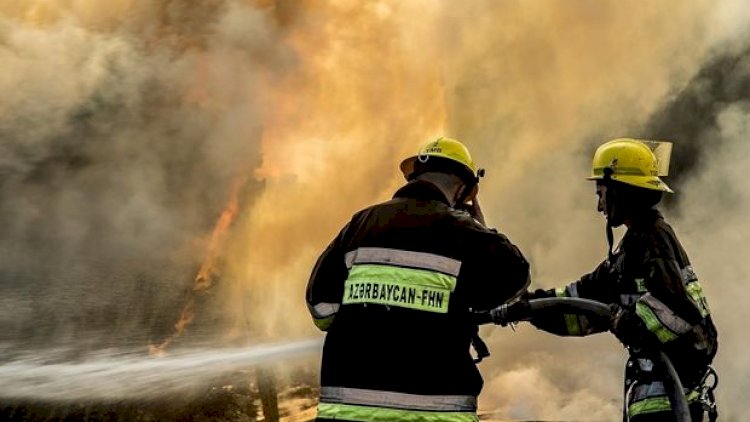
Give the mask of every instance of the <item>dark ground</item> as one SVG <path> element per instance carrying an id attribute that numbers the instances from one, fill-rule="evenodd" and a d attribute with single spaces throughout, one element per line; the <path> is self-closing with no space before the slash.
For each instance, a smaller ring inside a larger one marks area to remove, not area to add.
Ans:
<path id="1" fill-rule="evenodd" d="M 227 385 L 208 389 L 205 394 L 189 398 L 181 397 L 136 401 L 75 403 L 53 402 L 37 402 L 20 400 L 0 402 L 0 421 L 31 421 L 35 422 L 50 421 L 68 422 L 101 421 L 122 421 L 147 422 L 168 421 L 201 422 L 247 422 L 264 421 L 260 392 L 255 386 L 243 387 Z M 299 385 L 287 388 L 278 396 L 279 406 L 278 413 L 282 421 L 299 413 L 300 409 L 314 406 L 317 391 L 313 387 Z M 303 422 L 298 417 L 293 420 Z"/>

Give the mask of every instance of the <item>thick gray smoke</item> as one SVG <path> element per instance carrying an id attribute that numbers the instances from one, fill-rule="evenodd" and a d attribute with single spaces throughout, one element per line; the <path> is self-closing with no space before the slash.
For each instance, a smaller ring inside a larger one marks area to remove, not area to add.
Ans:
<path id="1" fill-rule="evenodd" d="M 669 182 L 678 192 L 664 201 L 666 215 L 688 252 L 702 282 L 719 330 L 719 354 L 714 364 L 722 381 L 717 392 L 722 420 L 743 421 L 743 408 L 749 399 L 750 386 L 745 375 L 750 371 L 750 361 L 745 357 L 748 344 L 743 330 L 750 313 L 742 303 L 746 299 L 748 242 L 750 238 L 750 186 L 743 175 L 750 166 L 750 53 L 746 44 L 719 47 L 696 75 L 658 110 L 640 130 L 636 125 L 627 133 L 654 139 L 673 141 L 674 147 Z M 620 411 L 621 365 L 626 353 L 616 352 L 617 344 L 613 338 L 551 339 L 529 327 L 519 327 L 519 333 L 512 336 L 501 334 L 497 347 L 504 357 L 521 356 L 520 361 L 493 377 L 488 391 L 511 392 L 511 397 L 496 398 L 490 393 L 487 398 L 501 402 L 493 414 L 521 417 L 578 418 L 585 420 L 613 420 Z M 584 206 L 593 214 L 592 201 Z M 603 221 L 597 221 L 595 226 L 601 229 Z M 582 414 L 584 407 L 591 410 Z M 603 243 L 598 250 L 605 251 Z"/>
<path id="2" fill-rule="evenodd" d="M 745 352 L 748 346 L 747 338 L 744 334 L 750 311 L 742 303 L 747 299 L 747 281 L 750 232 L 750 222 L 747 217 L 750 206 L 750 185 L 743 177 L 750 164 L 750 94 L 746 91 L 744 97 L 724 104 L 716 110 L 715 123 L 699 140 L 706 147 L 703 151 L 701 170 L 687 176 L 681 191 L 684 197 L 676 206 L 680 216 L 677 223 L 682 230 L 685 245 L 704 285 L 719 332 L 719 356 L 716 363 L 722 382 L 719 392 L 719 398 L 727 411 L 728 420 L 742 420 L 742 408 L 750 399 L 750 383 L 746 376 L 750 369 L 750 362 Z M 734 74 L 736 84 L 746 84 L 750 81 L 750 69 L 746 65 Z"/>
<path id="3" fill-rule="evenodd" d="M 728 420 L 741 420 L 741 408 L 750 398 L 747 392 L 750 386 L 744 375 L 750 370 L 750 361 L 743 356 L 747 343 L 742 329 L 750 314 L 741 303 L 746 295 L 746 258 L 749 254 L 750 226 L 747 217 L 750 206 L 750 186 L 742 175 L 750 164 L 750 48 L 743 29 L 734 33 L 739 36 L 719 45 L 714 55 L 683 90 L 666 103 L 664 109 L 653 115 L 645 130 L 655 138 L 672 140 L 675 144 L 670 178 L 678 193 L 666 201 L 677 229 L 704 286 L 719 332 L 719 354 L 716 364 L 723 382 L 718 394 Z M 729 21 L 735 23 L 747 14 L 746 8 Z"/>
<path id="4" fill-rule="evenodd" d="M 150 6 L 134 7 L 121 23 L 96 30 L 61 5 L 59 20 L 37 25 L 21 19 L 0 18 L 0 207 L 0 297 L 0 339 L 66 345 L 86 341 L 92 344 L 129 343 L 146 345 L 148 336 L 162 335 L 170 330 L 200 261 L 208 234 L 226 201 L 233 177 L 249 173 L 259 160 L 259 118 L 262 114 L 261 79 L 278 67 L 280 54 L 272 50 L 270 19 L 264 11 L 240 4 L 195 8 L 168 2 L 155 2 Z M 91 5 L 88 17 L 104 13 Z"/>

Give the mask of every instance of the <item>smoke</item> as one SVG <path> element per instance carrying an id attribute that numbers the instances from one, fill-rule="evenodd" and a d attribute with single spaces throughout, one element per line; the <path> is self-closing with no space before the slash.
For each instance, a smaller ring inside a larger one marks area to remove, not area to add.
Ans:
<path id="1" fill-rule="evenodd" d="M 268 39 L 273 31 L 265 11 L 235 4 L 224 13 L 184 7 L 172 2 L 152 3 L 151 7 L 133 4 L 117 23 L 108 8 L 79 2 L 69 8 L 52 2 L 26 2 L 25 9 L 0 16 L 0 62 L 4 63 L 0 85 L 0 219 L 2 226 L 0 269 L 7 312 L 2 312 L 4 339 L 24 338 L 47 344 L 87 341 L 93 343 L 143 341 L 171 315 L 199 262 L 207 235 L 227 196 L 231 180 L 258 164 L 264 81 L 283 66 L 283 50 L 276 51 Z M 252 31 L 235 21 L 243 20 Z"/>
<path id="2" fill-rule="evenodd" d="M 750 163 L 750 101 L 745 98 L 736 102 L 727 104 L 716 115 L 715 131 L 710 131 L 712 136 L 700 139 L 707 145 L 720 144 L 717 148 L 707 151 L 703 158 L 703 171 L 692 175 L 683 186 L 684 198 L 678 207 L 681 214 L 680 225 L 685 235 L 685 246 L 690 251 L 694 266 L 700 270 L 699 276 L 703 282 L 720 335 L 720 354 L 716 365 L 721 377 L 722 385 L 719 390 L 719 398 L 729 411 L 730 420 L 740 420 L 742 404 L 749 399 L 750 384 L 742 374 L 750 370 L 750 364 L 742 352 L 748 347 L 744 335 L 744 324 L 750 316 L 746 308 L 736 304 L 746 296 L 746 258 L 750 252 L 747 246 L 747 235 L 750 231 L 750 226 L 746 217 L 750 204 L 750 191 L 748 183 L 743 181 L 743 171 Z M 735 75 L 746 83 L 750 78 L 750 68 L 746 67 Z"/>
<path id="3" fill-rule="evenodd" d="M 539 420 L 579 420 L 583 415 L 580 409 L 590 409 L 585 416 L 591 420 L 611 420 L 613 415 L 619 413 L 618 403 L 612 400 L 607 401 L 591 390 L 585 389 L 576 389 L 569 392 L 564 392 L 561 386 L 553 383 L 538 367 L 526 367 L 505 372 L 492 379 L 486 387 L 488 391 L 487 397 L 498 401 L 503 404 L 491 414 L 513 418 L 515 420 L 528 420 L 532 418 Z"/>
<path id="4" fill-rule="evenodd" d="M 217 332 L 224 342 L 307 336 L 315 333 L 302 300 L 305 283 L 317 255 L 356 210 L 389 197 L 402 181 L 396 164 L 432 136 L 445 134 L 465 141 L 487 174 L 480 194 L 488 222 L 510 236 L 532 262 L 533 287 L 559 287 L 593 268 L 606 254 L 602 218 L 596 214 L 593 187 L 584 180 L 595 143 L 622 135 L 675 141 L 672 175 L 679 190 L 667 212 L 703 281 L 719 327 L 722 414 L 732 420 L 747 398 L 742 359 L 742 310 L 728 305 L 741 296 L 747 193 L 741 172 L 746 167 L 747 103 L 747 8 L 740 2 L 644 2 L 637 7 L 617 1 L 465 1 L 459 6 L 429 1 L 206 1 L 111 2 L 0 2 L 0 222 L 1 338 L 6 341 L 31 340 L 41 345 L 90 343 L 92 348 L 115 342 L 146 345 L 169 332 L 209 246 L 209 236 L 237 178 L 251 176 L 229 236 L 221 247 L 213 290 L 198 303 L 193 323 L 181 339 Z M 610 335 L 564 340 L 522 325 L 517 331 L 483 328 L 494 355 L 480 366 L 487 382 L 479 406 L 497 418 L 616 420 L 620 412 L 623 350 Z"/>
<path id="5" fill-rule="evenodd" d="M 374 2 L 362 7 L 357 1 L 299 4 L 286 32 L 286 41 L 295 49 L 297 69 L 275 87 L 273 98 L 274 109 L 265 121 L 262 146 L 263 162 L 254 174 L 264 180 L 266 188 L 244 220 L 238 224 L 236 240 L 231 248 L 227 278 L 235 280 L 237 286 L 228 293 L 236 318 L 234 331 L 241 331 L 241 327 L 255 326 L 260 338 L 312 332 L 308 314 L 301 300 L 305 282 L 316 255 L 357 209 L 389 196 L 397 185 L 399 176 L 394 173 L 394 157 L 405 157 L 424 141 L 425 134 L 440 134 L 444 128 L 445 110 L 439 67 L 423 65 L 435 57 L 437 51 L 429 45 L 435 8 L 430 2 Z M 425 23 L 411 26 L 407 24 L 419 13 Z"/>
<path id="6" fill-rule="evenodd" d="M 620 34 L 612 39 L 606 29 L 585 42 L 586 60 L 606 60 L 566 74 L 560 81 L 575 86 L 576 94 L 557 102 L 554 88 L 544 89 L 545 78 L 534 75 L 533 86 L 523 88 L 533 99 L 539 90 L 545 104 L 556 104 L 561 109 L 546 111 L 555 116 L 570 116 L 543 133 L 544 125 L 530 125 L 518 131 L 535 136 L 526 142 L 536 156 L 520 161 L 506 160 L 522 172 L 517 190 L 504 188 L 498 199 L 497 216 L 512 223 L 506 227 L 532 261 L 535 287 L 561 286 L 594 266 L 604 255 L 605 247 L 601 219 L 595 216 L 591 188 L 580 181 L 588 166 L 593 143 L 622 135 L 669 140 L 676 144 L 670 180 L 679 189 L 666 213 L 699 270 L 710 303 L 728 304 L 741 295 L 742 256 L 748 254 L 739 238 L 748 232 L 745 221 L 747 196 L 739 172 L 746 166 L 748 73 L 746 31 L 747 9 L 735 3 L 726 3 L 712 10 L 682 9 L 679 18 L 667 10 L 650 10 L 661 24 L 677 26 L 654 33 L 653 28 L 628 28 L 626 37 L 616 25 L 620 18 L 628 19 L 628 12 L 620 9 L 608 16 L 614 20 L 597 20 L 595 24 Z M 540 333 L 526 326 L 517 333 L 486 332 L 499 359 L 497 376 L 491 376 L 481 404 L 500 417 L 529 418 L 571 418 L 585 420 L 613 420 L 618 417 L 625 353 L 612 338 L 558 339 Z M 739 420 L 741 406 L 747 399 L 744 379 L 738 377 L 748 365 L 739 357 L 744 344 L 739 326 L 746 315 L 733 307 L 713 305 L 722 345 L 716 364 L 723 377 L 718 395 L 724 418 Z M 520 108 L 529 117 L 517 116 L 507 108 L 497 114 L 517 125 L 531 119 L 547 120 L 526 108 Z M 575 42 L 556 32 L 563 39 L 552 43 L 558 50 L 570 50 Z M 638 78 L 609 74 L 612 69 L 638 73 L 641 65 L 646 66 Z M 539 403 L 531 408 L 513 407 L 512 396 L 520 391 L 520 402 Z M 552 69 L 565 72 L 554 65 L 560 60 L 577 61 L 582 55 L 572 54 L 561 59 L 553 53 Z M 523 372 L 538 388 L 525 388 L 527 384 L 512 377 Z M 523 154 L 525 144 L 509 154 Z M 481 95 L 494 95 L 497 91 L 483 90 Z M 648 21 L 639 9 L 639 21 Z M 683 32 L 678 26 L 694 28 Z M 599 110 L 580 109 L 589 105 Z M 566 27 L 564 21 L 552 27 Z"/>

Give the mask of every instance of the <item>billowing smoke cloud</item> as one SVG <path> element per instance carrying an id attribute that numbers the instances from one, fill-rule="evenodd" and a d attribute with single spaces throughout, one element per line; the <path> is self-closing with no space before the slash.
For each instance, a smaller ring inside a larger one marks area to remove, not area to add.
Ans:
<path id="1" fill-rule="evenodd" d="M 465 1 L 458 6 L 428 1 L 212 1 L 109 2 L 105 8 L 92 1 L 59 3 L 40 0 L 0 6 L 0 152 L 0 278 L 3 282 L 2 335 L 4 339 L 32 338 L 45 344 L 90 341 L 93 348 L 125 336 L 144 345 L 170 329 L 207 247 L 207 238 L 238 177 L 249 176 L 238 215 L 220 255 L 214 290 L 201 305 L 193 323 L 228 337 L 254 340 L 315 335 L 302 300 L 304 285 L 315 258 L 355 210 L 388 197 L 401 182 L 396 163 L 432 136 L 443 133 L 465 140 L 488 173 L 480 194 L 490 224 L 511 236 L 533 263 L 533 287 L 560 286 L 594 267 L 606 254 L 602 220 L 595 212 L 592 186 L 584 181 L 594 144 L 618 136 L 656 137 L 676 142 L 674 166 L 681 190 L 668 215 L 689 251 L 714 307 L 722 341 L 718 366 L 727 374 L 719 395 L 729 421 L 746 400 L 742 361 L 741 314 L 727 306 L 741 296 L 743 215 L 748 205 L 741 172 L 746 163 L 747 109 L 742 96 L 719 96 L 709 67 L 720 54 L 736 65 L 723 89 L 746 86 L 744 29 L 749 19 L 740 2 L 717 6 L 711 1 L 644 3 L 639 7 L 615 1 Z M 564 340 L 522 325 L 517 330 L 483 329 L 494 355 L 481 366 L 487 384 L 479 403 L 483 412 L 499 418 L 617 420 L 621 402 L 622 366 L 626 353 L 610 335 Z M 698 101 L 689 108 L 711 118 L 696 119 L 676 106 L 692 95 Z"/>
<path id="2" fill-rule="evenodd" d="M 743 172 L 750 163 L 750 101 L 746 97 L 735 102 L 726 104 L 716 113 L 715 126 L 700 140 L 706 145 L 719 145 L 715 148 L 708 148 L 703 157 L 702 171 L 690 175 L 682 189 L 684 197 L 678 205 L 680 227 L 685 236 L 685 245 L 690 251 L 694 266 L 701 271 L 700 277 L 704 282 L 716 323 L 720 330 L 720 355 L 716 366 L 721 375 L 722 386 L 719 391 L 719 396 L 733 420 L 740 420 L 742 403 L 747 403 L 750 385 L 744 375 L 750 368 L 750 361 L 742 357 L 742 351 L 747 348 L 747 340 L 744 334 L 744 323 L 750 316 L 750 312 L 738 303 L 745 297 L 747 267 L 746 258 L 749 253 L 747 243 L 750 226 L 746 217 L 750 204 L 750 185 L 742 180 Z M 747 84 L 750 79 L 750 68 L 746 66 L 734 74 L 737 83 Z"/>
<path id="3" fill-rule="evenodd" d="M 25 337 L 48 343 L 89 340 L 93 343 L 117 343 L 134 336 L 142 339 L 161 324 L 155 318 L 172 318 L 202 254 L 202 242 L 225 201 L 232 177 L 249 172 L 259 163 L 260 119 L 263 114 L 263 83 L 281 67 L 283 51 L 268 41 L 273 32 L 266 12 L 237 4 L 212 11 L 207 7 L 194 9 L 167 2 L 136 7 L 118 24 L 111 23 L 105 7 L 87 4 L 85 17 L 52 2 L 27 2 L 27 9 L 0 19 L 0 61 L 2 65 L 0 112 L 0 219 L 3 229 L 0 260 L 3 284 L 3 337 Z"/>

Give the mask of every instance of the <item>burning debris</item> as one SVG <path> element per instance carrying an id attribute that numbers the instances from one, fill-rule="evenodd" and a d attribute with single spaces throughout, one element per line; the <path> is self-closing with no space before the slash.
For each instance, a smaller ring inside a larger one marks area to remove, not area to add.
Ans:
<path id="1" fill-rule="evenodd" d="M 195 278 L 193 287 L 189 294 L 187 302 L 181 312 L 179 320 L 175 325 L 174 333 L 165 338 L 159 345 L 149 345 L 149 354 L 156 356 L 161 356 L 165 355 L 165 350 L 174 339 L 182 334 L 188 324 L 192 322 L 195 316 L 196 296 L 207 291 L 213 285 L 214 279 L 219 270 L 217 262 L 229 234 L 228 232 L 239 211 L 240 195 L 248 179 L 246 175 L 238 178 L 234 183 L 229 200 L 216 223 L 209 240 L 206 255 Z"/>

